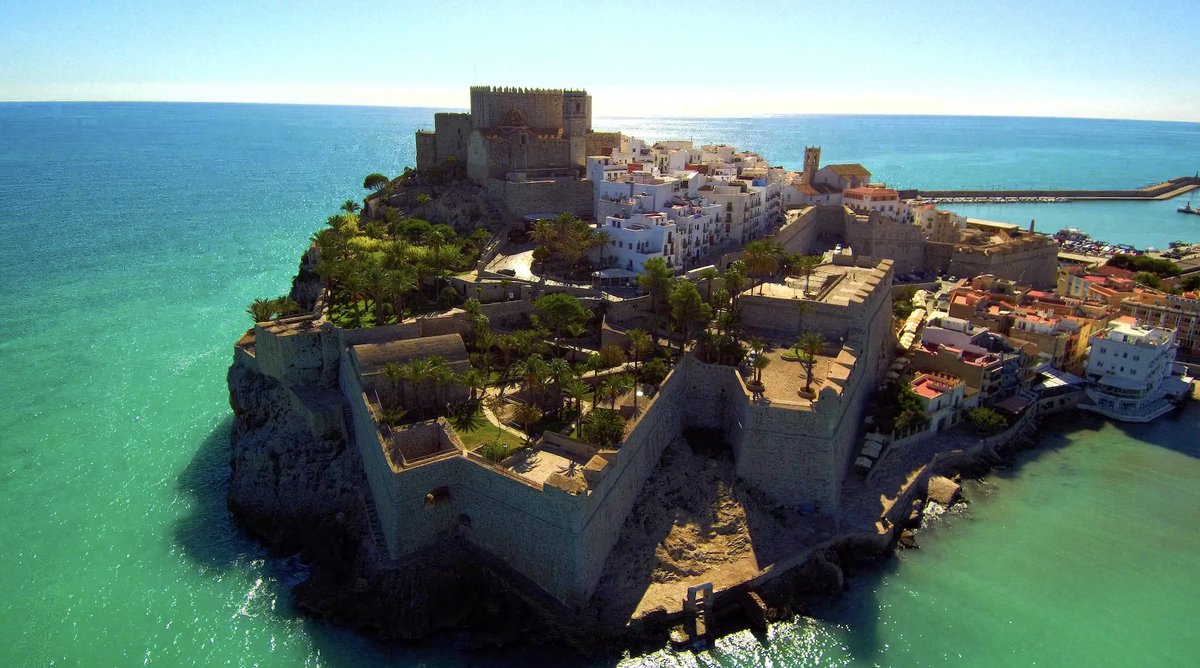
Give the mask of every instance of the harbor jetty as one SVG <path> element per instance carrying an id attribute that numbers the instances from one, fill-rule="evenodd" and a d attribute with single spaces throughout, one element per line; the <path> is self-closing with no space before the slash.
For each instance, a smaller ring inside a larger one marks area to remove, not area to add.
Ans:
<path id="1" fill-rule="evenodd" d="M 1052 201 L 1063 202 L 1079 200 L 1158 200 L 1169 199 L 1192 191 L 1200 187 L 1200 176 L 1184 176 L 1136 189 L 1124 190 L 1048 189 L 960 190 L 902 190 L 899 195 L 903 199 L 915 198 L 959 202 L 1041 202 Z"/>

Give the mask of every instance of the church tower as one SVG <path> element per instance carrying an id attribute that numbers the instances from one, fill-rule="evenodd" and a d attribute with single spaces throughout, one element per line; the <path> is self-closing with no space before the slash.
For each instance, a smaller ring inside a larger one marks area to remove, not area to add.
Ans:
<path id="1" fill-rule="evenodd" d="M 803 167 L 803 179 L 805 184 L 811 185 L 814 183 L 816 174 L 819 169 L 821 147 L 817 146 L 813 146 L 805 148 Z"/>

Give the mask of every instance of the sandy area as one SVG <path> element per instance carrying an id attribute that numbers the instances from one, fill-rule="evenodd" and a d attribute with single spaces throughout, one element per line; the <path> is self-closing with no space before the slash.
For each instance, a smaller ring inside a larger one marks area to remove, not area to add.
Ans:
<path id="1" fill-rule="evenodd" d="M 602 605 L 601 616 L 614 624 L 659 607 L 672 611 L 680 609 L 689 586 L 711 581 L 718 589 L 746 580 L 777 560 L 793 555 L 829 528 L 822 519 L 779 508 L 760 495 L 734 483 L 733 463 L 729 452 L 718 447 L 691 447 L 682 437 L 668 446 L 661 462 L 644 487 L 605 566 L 605 571 L 593 600 Z"/>

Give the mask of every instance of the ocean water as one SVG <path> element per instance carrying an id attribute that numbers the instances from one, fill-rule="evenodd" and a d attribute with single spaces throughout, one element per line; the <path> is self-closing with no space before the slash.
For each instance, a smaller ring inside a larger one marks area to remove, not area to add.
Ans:
<path id="1" fill-rule="evenodd" d="M 239 532 L 224 508 L 229 412 L 224 377 L 235 339 L 251 323 L 243 308 L 254 298 L 283 294 L 309 236 L 344 199 L 362 197 L 361 178 L 370 171 L 396 173 L 413 162 L 412 131 L 430 125 L 432 110 L 201 104 L 0 104 L 0 278 L 4 323 L 0 332 L 0 663 L 6 665 L 367 665 L 381 662 L 438 667 L 538 662 L 533 651 L 481 657 L 465 654 L 457 637 L 411 648 L 387 648 L 350 632 L 308 620 L 292 609 L 287 589 L 304 574 L 295 561 L 271 558 Z M 1121 428 L 1083 420 L 1049 429 L 1045 449 L 979 490 L 970 512 L 925 535 L 924 547 L 852 579 L 850 594 L 814 619 L 777 626 L 766 639 L 738 633 L 700 656 L 661 654 L 634 662 L 691 665 L 1057 665 L 1177 665 L 1200 652 L 1200 633 L 1190 631 L 1200 593 L 1193 571 L 1200 527 L 1195 407 L 1149 427 Z M 930 187 L 1125 187 L 1194 172 L 1200 147 L 1200 124 L 1028 119 L 804 116 L 757 119 L 597 119 L 596 126 L 648 137 L 724 141 L 764 152 L 774 162 L 797 167 L 806 144 L 823 144 L 825 161 L 861 161 L 891 184 Z M 1138 246 L 1137 229 L 1166 226 L 1174 209 L 1069 204 L 1064 224 Z M 1119 222 L 1099 228 L 1103 215 Z"/>

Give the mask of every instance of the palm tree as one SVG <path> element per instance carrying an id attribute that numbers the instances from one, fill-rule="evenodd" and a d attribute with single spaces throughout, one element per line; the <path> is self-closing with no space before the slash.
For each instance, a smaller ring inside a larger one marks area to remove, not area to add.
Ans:
<path id="1" fill-rule="evenodd" d="M 532 435 L 531 430 L 533 425 L 537 423 L 543 415 L 541 410 L 535 405 L 531 403 L 520 403 L 514 408 L 513 418 L 522 428 L 526 435 L 527 442 L 532 442 Z"/>
<path id="2" fill-rule="evenodd" d="M 612 383 L 607 379 L 596 384 L 593 389 L 592 409 L 595 410 L 596 407 L 599 400 L 603 398 L 608 398 L 612 391 Z"/>
<path id="3" fill-rule="evenodd" d="M 634 371 L 635 375 L 640 373 L 641 363 L 653 350 L 653 344 L 649 335 L 644 329 L 638 328 L 631 328 L 625 332 L 630 342 L 629 355 L 630 359 L 634 362 Z"/>
<path id="4" fill-rule="evenodd" d="M 582 401 L 588 390 L 588 386 L 577 378 L 572 378 L 563 386 L 563 390 L 573 403 L 575 411 L 575 426 L 574 433 L 578 436 L 581 432 L 582 412 Z"/>
<path id="5" fill-rule="evenodd" d="M 762 294 L 762 286 L 766 283 L 766 278 L 775 272 L 778 268 L 778 256 L 777 249 L 769 242 L 762 240 L 755 240 L 745 245 L 745 262 L 747 267 L 759 280 L 760 294 Z"/>
<path id="6" fill-rule="evenodd" d="M 740 259 L 730 264 L 726 269 L 723 276 L 723 280 L 724 288 L 730 296 L 730 301 L 731 305 L 735 304 L 745 280 L 745 265 Z"/>
<path id="7" fill-rule="evenodd" d="M 762 354 L 767 344 L 760 338 L 756 337 L 750 340 L 750 346 L 756 355 L 753 363 L 754 373 L 753 379 L 754 383 L 761 385 L 761 371 L 769 365 L 770 360 Z"/>
<path id="8" fill-rule="evenodd" d="M 389 287 L 386 274 L 379 260 L 370 259 L 364 264 L 362 274 L 362 288 L 365 295 L 372 303 L 372 308 L 374 319 L 374 324 L 378 326 L 383 324 L 385 305 L 389 303 L 390 297 Z"/>
<path id="9" fill-rule="evenodd" d="M 402 322 L 404 318 L 403 313 L 405 295 L 417 289 L 416 278 L 412 272 L 406 269 L 397 269 L 385 272 L 384 282 L 386 295 L 391 299 L 394 318 L 397 323 Z"/>
<path id="10" fill-rule="evenodd" d="M 388 381 L 391 391 L 393 401 L 397 404 L 406 403 L 402 401 L 402 390 L 405 379 L 405 372 L 402 366 L 394 362 L 389 362 L 382 368 L 382 374 Z"/>
<path id="11" fill-rule="evenodd" d="M 381 419 L 383 423 L 390 427 L 396 427 L 401 423 L 407 412 L 404 408 L 397 406 L 386 406 L 381 409 Z"/>
<path id="12" fill-rule="evenodd" d="M 806 383 L 804 389 L 805 393 L 811 393 L 811 385 L 814 367 L 818 355 L 824 347 L 825 341 L 821 333 L 809 331 L 805 333 L 794 345 L 793 350 L 803 365 L 806 375 Z"/>
<path id="13" fill-rule="evenodd" d="M 413 404 L 419 407 L 423 402 L 420 401 L 421 394 L 419 390 L 420 385 L 428 379 L 431 368 L 428 358 L 420 358 L 418 359 L 411 359 L 402 365 L 403 375 L 404 380 L 408 381 L 412 390 Z"/>
<path id="14" fill-rule="evenodd" d="M 488 376 L 486 372 L 480 369 L 473 368 L 465 372 L 461 377 L 461 382 L 470 389 L 470 400 L 472 403 L 476 402 L 480 391 L 487 387 L 488 381 Z"/>
<path id="15" fill-rule="evenodd" d="M 652 312 L 657 313 L 661 302 L 668 294 L 672 286 L 674 274 L 662 257 L 652 257 L 643 264 L 642 273 L 637 276 L 637 285 L 651 295 Z"/>
<path id="16" fill-rule="evenodd" d="M 634 388 L 633 380 L 627 374 L 621 374 L 613 377 L 609 383 L 609 393 L 610 407 L 615 410 L 615 401 L 626 392 Z"/>
<path id="17" fill-rule="evenodd" d="M 421 211 L 421 218 L 426 218 L 426 207 L 432 200 L 432 198 L 429 194 L 421 193 L 416 196 L 416 201 Z"/>
<path id="18" fill-rule="evenodd" d="M 538 353 L 534 353 L 525 359 L 516 363 L 514 371 L 523 381 L 529 390 L 531 404 L 535 400 L 538 391 L 543 385 L 548 373 L 548 366 L 544 359 Z"/>
<path id="19" fill-rule="evenodd" d="M 806 255 L 795 259 L 792 267 L 792 271 L 795 275 L 804 277 L 805 281 L 804 293 L 808 295 L 811 275 L 815 273 L 824 258 L 818 255 Z"/>
<path id="20" fill-rule="evenodd" d="M 348 199 L 342 204 L 340 208 L 348 214 L 353 214 L 360 210 L 361 206 L 355 200 Z"/>
<path id="21" fill-rule="evenodd" d="M 254 300 L 246 310 L 252 317 L 256 323 L 270 320 L 274 317 L 276 310 L 275 300 L 263 299 L 259 298 Z"/>
<path id="22" fill-rule="evenodd" d="M 281 317 L 301 311 L 301 306 L 288 295 L 283 295 L 272 301 L 276 312 Z"/>
<path id="23" fill-rule="evenodd" d="M 435 286 L 437 301 L 440 308 L 442 298 L 441 291 L 442 281 L 455 271 L 462 258 L 458 249 L 448 246 L 440 246 L 432 249 L 427 259 L 433 268 L 436 279 Z"/>
<path id="24" fill-rule="evenodd" d="M 434 382 L 434 394 L 435 400 L 439 413 L 444 409 L 444 404 L 442 394 L 442 390 L 444 385 L 454 382 L 456 375 L 449 367 L 444 358 L 440 356 L 435 355 L 427 358 L 427 363 L 429 367 L 428 378 Z"/>
<path id="25" fill-rule="evenodd" d="M 599 264 L 600 268 L 605 268 L 605 249 L 614 242 L 611 234 L 604 230 L 600 230 L 595 233 L 594 240 L 594 245 L 600 249 L 600 257 Z"/>
<path id="26" fill-rule="evenodd" d="M 547 366 L 547 377 L 555 386 L 555 411 L 556 416 L 561 415 L 563 390 L 563 387 L 566 382 L 574 379 L 574 370 L 566 359 L 560 358 L 553 358 Z"/>
<path id="27" fill-rule="evenodd" d="M 805 314 L 814 310 L 815 306 L 810 302 L 803 299 L 797 299 L 796 301 L 798 321 L 797 330 L 799 332 L 805 331 L 803 327 L 803 322 Z"/>
<path id="28" fill-rule="evenodd" d="M 720 277 L 720 273 L 713 267 L 705 267 L 698 275 L 699 279 L 705 281 L 706 291 L 705 301 L 711 305 L 713 294 L 712 290 L 713 286 L 713 281 Z"/>

